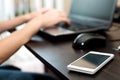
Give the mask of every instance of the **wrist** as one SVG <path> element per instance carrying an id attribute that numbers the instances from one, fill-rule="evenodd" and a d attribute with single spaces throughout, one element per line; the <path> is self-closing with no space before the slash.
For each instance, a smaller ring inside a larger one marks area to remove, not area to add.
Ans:
<path id="1" fill-rule="evenodd" d="M 31 20 L 31 18 L 30 14 L 26 14 L 24 15 L 23 16 L 23 17 L 26 23 L 27 22 Z"/>

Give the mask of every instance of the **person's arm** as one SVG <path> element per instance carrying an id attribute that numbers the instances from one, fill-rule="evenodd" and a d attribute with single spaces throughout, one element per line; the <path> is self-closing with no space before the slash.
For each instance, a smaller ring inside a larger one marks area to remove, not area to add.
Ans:
<path id="1" fill-rule="evenodd" d="M 51 10 L 47 11 L 47 12 L 43 14 L 38 14 L 40 15 L 36 17 L 25 25 L 26 26 L 21 29 L 12 33 L 11 35 L 5 38 L 0 40 L 0 63 L 4 62 L 6 60 L 12 55 L 13 55 L 15 51 L 16 51 L 23 45 L 29 41 L 33 35 L 37 33 L 41 28 L 50 27 L 58 23 L 59 22 L 64 21 L 69 23 L 69 21 L 65 15 L 61 12 L 55 10 Z"/>
<path id="2" fill-rule="evenodd" d="M 19 25 L 29 21 L 30 20 L 42 13 L 46 12 L 48 9 L 43 9 L 45 8 L 42 9 L 38 11 L 33 12 L 29 14 L 24 15 L 16 17 L 17 18 L 13 18 L 9 20 L 5 21 L 1 21 L 0 24 L 0 32 L 2 32 L 6 30 L 8 30 L 14 28 Z"/>
<path id="3" fill-rule="evenodd" d="M 33 28 L 35 27 L 30 27 L 35 25 L 29 24 L 25 26 L 25 28 L 14 32 L 9 36 L 5 38 L 0 40 L 0 63 L 4 62 L 6 60 L 12 55 L 23 45 L 28 42 L 30 38 L 31 38 L 34 33 L 35 35 L 35 32 L 38 31 Z"/>
<path id="4" fill-rule="evenodd" d="M 16 17 L 16 18 L 5 21 L 0 22 L 0 32 L 4 32 L 3 31 L 11 29 L 27 21 L 28 21 L 26 17 L 24 16 L 18 16 L 20 17 Z"/>

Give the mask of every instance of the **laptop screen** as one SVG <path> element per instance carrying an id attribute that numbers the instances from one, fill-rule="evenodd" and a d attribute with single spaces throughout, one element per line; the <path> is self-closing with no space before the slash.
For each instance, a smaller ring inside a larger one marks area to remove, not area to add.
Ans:
<path id="1" fill-rule="evenodd" d="M 88 22 L 86 21 L 96 23 L 96 25 L 98 25 L 97 23 L 101 24 L 102 23 L 104 22 L 106 26 L 107 25 L 111 25 L 112 17 L 113 19 L 113 14 L 115 9 L 116 3 L 118 1 L 114 0 L 72 0 L 71 9 L 69 16 L 72 21 L 78 21 L 79 23 L 83 22 L 81 23 L 85 24 Z"/>

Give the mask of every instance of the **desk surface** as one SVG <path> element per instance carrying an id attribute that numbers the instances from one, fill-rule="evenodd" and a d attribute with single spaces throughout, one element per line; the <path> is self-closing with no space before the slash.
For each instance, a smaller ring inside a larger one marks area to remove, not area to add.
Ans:
<path id="1" fill-rule="evenodd" d="M 94 51 L 99 51 L 104 52 L 111 53 L 115 54 L 115 58 L 111 61 L 94 75 L 83 74 L 83 73 L 69 71 L 67 68 L 68 63 L 69 64 L 83 55 L 89 51 L 89 50 L 84 51 L 82 50 L 75 50 L 72 48 L 72 44 L 73 40 L 68 40 L 53 42 L 46 40 L 39 36 L 34 36 L 26 45 L 27 48 L 41 61 L 45 64 L 45 66 L 58 76 L 61 80 L 119 80 L 120 78 L 120 52 L 115 51 L 114 52 L 113 47 L 118 47 L 116 46 L 120 45 L 120 41 L 117 40 L 120 40 L 120 36 L 119 38 L 115 35 L 118 35 L 118 37 L 120 33 L 119 29 L 115 29 L 119 27 L 119 26 L 115 27 L 112 27 L 110 30 L 115 32 L 110 32 L 106 33 L 109 35 L 110 33 L 110 37 L 112 37 L 111 41 L 107 41 L 106 46 L 100 49 L 94 49 Z"/>
<path id="2" fill-rule="evenodd" d="M 112 50 L 112 47 L 116 47 L 115 46 L 119 45 L 120 42 L 114 42 L 110 44 L 107 44 L 105 48 L 97 50 L 97 51 L 101 51 L 115 54 L 115 58 L 109 63 L 105 66 L 99 71 L 94 75 L 89 75 L 81 73 L 76 72 L 72 72 L 68 70 L 67 69 L 67 65 L 80 57 L 86 53 L 87 51 L 78 50 L 74 50 L 72 47 L 72 42 L 73 40 L 66 41 L 52 42 L 45 40 L 38 36 L 36 36 L 32 38 L 30 42 L 26 44 L 26 47 L 31 50 L 36 57 L 40 60 L 53 72 L 59 77 L 62 79 L 60 80 L 119 80 L 120 78 L 120 55 L 119 53 Z"/>

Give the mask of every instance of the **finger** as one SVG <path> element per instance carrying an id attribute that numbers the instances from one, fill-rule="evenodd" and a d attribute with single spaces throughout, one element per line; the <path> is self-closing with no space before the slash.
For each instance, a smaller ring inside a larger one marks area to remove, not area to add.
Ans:
<path id="1" fill-rule="evenodd" d="M 68 17 L 68 15 L 64 12 L 60 11 L 62 12 L 59 12 L 62 18 L 63 17 Z"/>
<path id="2" fill-rule="evenodd" d="M 60 17 L 62 17 L 62 20 L 68 23 L 69 24 L 70 24 L 70 20 L 68 18 L 67 14 L 66 14 L 63 12 L 62 11 Z"/>
<path id="3" fill-rule="evenodd" d="M 40 11 L 40 13 L 44 14 L 45 13 L 50 10 L 47 8 L 42 8 Z"/>
<path id="4" fill-rule="evenodd" d="M 66 22 L 69 26 L 70 24 L 70 19 L 69 19 L 66 17 L 62 17 L 61 20 L 62 22 Z"/>
<path id="5" fill-rule="evenodd" d="M 59 19 L 55 21 L 54 20 L 55 24 L 59 24 L 59 23 L 63 22 L 67 23 L 68 27 L 70 24 L 70 20 L 67 18 L 59 18 Z"/>

